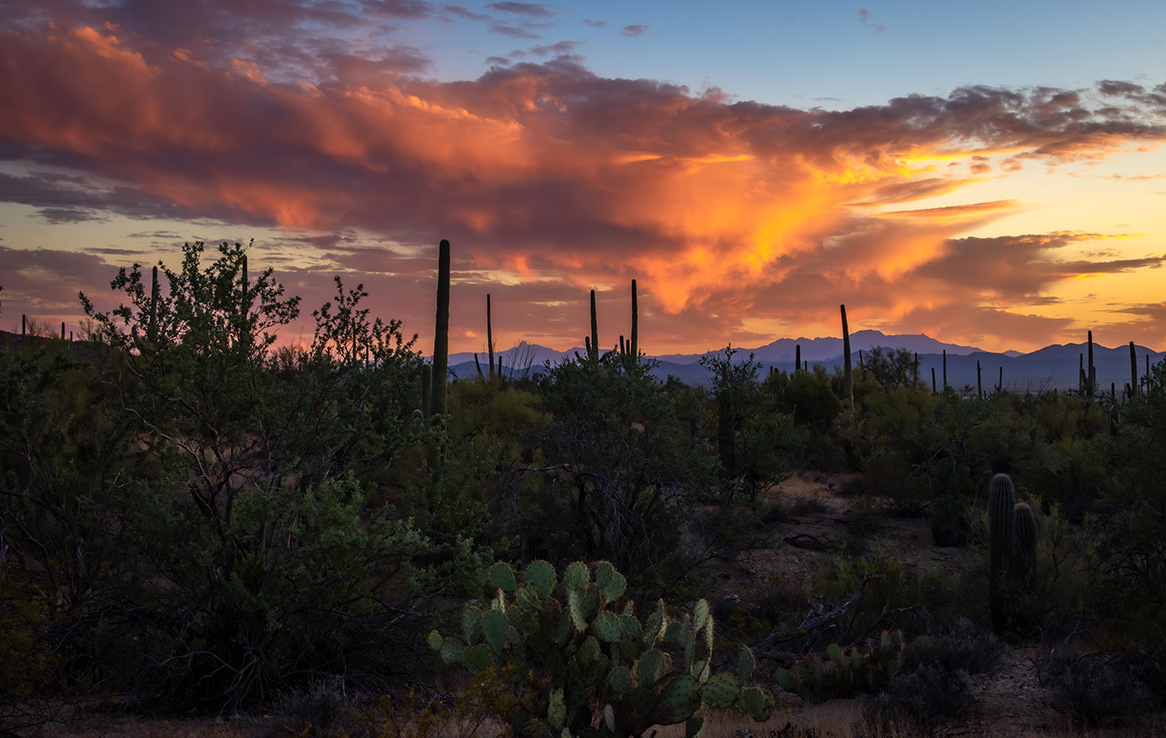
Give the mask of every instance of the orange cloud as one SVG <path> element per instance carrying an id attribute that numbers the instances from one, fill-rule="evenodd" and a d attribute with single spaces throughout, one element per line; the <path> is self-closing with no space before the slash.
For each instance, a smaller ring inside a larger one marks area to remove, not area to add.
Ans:
<path id="1" fill-rule="evenodd" d="M 19 157 L 76 171 L 79 181 L 68 182 L 39 173 L 0 176 L 0 198 L 35 206 L 47 221 L 79 221 L 113 213 L 137 217 L 217 218 L 228 222 L 325 232 L 351 228 L 388 240 L 390 247 L 333 248 L 319 255 L 332 269 L 370 269 L 410 281 L 412 295 L 430 268 L 400 255 L 449 237 L 473 280 L 487 281 L 491 270 L 520 277 L 516 290 L 534 296 L 547 284 L 557 303 L 582 298 L 592 286 L 615 296 L 636 277 L 656 322 L 659 346 L 692 342 L 691 329 L 715 315 L 725 340 L 755 335 L 746 325 L 807 325 L 826 320 L 843 300 L 868 307 L 887 321 L 952 315 L 951 306 L 964 299 L 991 310 L 1034 305 L 1055 283 L 1088 274 L 1151 268 L 1158 260 L 1058 261 L 1055 249 L 1083 237 L 1058 234 L 979 240 L 962 238 L 974 228 L 1026 206 L 1013 200 L 891 211 L 884 208 L 955 193 L 980 181 L 988 159 L 999 156 L 1002 170 L 1032 159 L 1056 164 L 1082 157 L 1093 159 L 1166 138 L 1166 124 L 1153 91 L 1103 82 L 1104 107 L 1076 91 L 962 88 L 947 97 L 909 96 L 881 105 L 834 112 L 739 102 L 655 81 L 600 78 L 570 58 L 494 69 L 475 81 L 441 83 L 347 60 L 325 78 L 287 79 L 288 69 L 227 53 L 145 39 L 144 35 L 93 24 L 0 33 L 0 68 L 10 71 L 0 89 L 0 141 Z M 563 339 L 580 333 L 566 308 L 527 315 L 531 331 Z M 478 328 L 463 326 L 467 342 Z"/>

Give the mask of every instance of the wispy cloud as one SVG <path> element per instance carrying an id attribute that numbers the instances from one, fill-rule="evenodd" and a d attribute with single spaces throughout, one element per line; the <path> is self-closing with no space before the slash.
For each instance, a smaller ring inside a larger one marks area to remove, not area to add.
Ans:
<path id="1" fill-rule="evenodd" d="M 556 14 L 545 5 L 534 3 L 508 2 L 497 2 L 486 4 L 487 8 L 495 11 L 540 18 L 547 17 L 551 17 Z"/>
<path id="2" fill-rule="evenodd" d="M 623 28 L 619 35 L 631 37 L 638 37 L 643 35 L 651 29 L 646 25 L 636 24 L 634 25 L 628 25 Z"/>
<path id="3" fill-rule="evenodd" d="M 887 30 L 886 25 L 874 22 L 868 9 L 864 8 L 860 8 L 858 12 L 860 21 L 863 26 L 874 29 L 876 32 L 881 34 Z"/>

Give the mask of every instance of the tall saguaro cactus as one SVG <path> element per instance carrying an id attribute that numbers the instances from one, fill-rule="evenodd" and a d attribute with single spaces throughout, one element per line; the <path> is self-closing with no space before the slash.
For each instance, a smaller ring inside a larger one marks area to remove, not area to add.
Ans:
<path id="1" fill-rule="evenodd" d="M 637 284 L 635 278 L 631 282 L 631 295 L 632 317 L 629 352 L 632 358 L 632 362 L 638 362 L 638 313 Z"/>
<path id="2" fill-rule="evenodd" d="M 1097 368 L 1093 362 L 1093 331 L 1089 331 L 1089 396 L 1092 396 L 1097 390 Z"/>
<path id="3" fill-rule="evenodd" d="M 993 630 L 998 635 L 1002 635 L 1007 628 L 1009 583 L 1009 577 L 1016 537 L 1015 510 L 1016 503 L 1014 486 L 1008 474 L 996 474 L 991 481 L 988 500 L 990 555 L 990 611 Z"/>
<path id="4" fill-rule="evenodd" d="M 450 242 L 444 239 L 439 243 L 439 256 L 436 323 L 434 344 L 431 410 L 433 414 L 447 414 L 448 341 L 451 265 Z"/>
<path id="5" fill-rule="evenodd" d="M 1138 374 L 1135 343 L 1130 340 L 1129 347 L 1130 351 L 1131 369 L 1130 399 L 1137 398 L 1139 394 L 1138 381 Z"/>
<path id="6" fill-rule="evenodd" d="M 597 325 L 596 296 L 594 290 L 590 290 L 590 312 L 591 328 L 590 345 L 588 349 L 589 358 L 593 364 L 597 364 L 599 359 L 599 349 Z"/>
<path id="7" fill-rule="evenodd" d="M 158 267 L 154 266 L 152 270 L 151 295 L 150 299 L 149 318 L 147 329 L 147 338 L 151 343 L 155 343 L 157 339 L 157 306 L 159 286 L 158 277 Z"/>
<path id="8" fill-rule="evenodd" d="M 841 304 L 841 314 L 843 338 L 844 350 L 844 380 L 846 395 L 849 411 L 853 414 L 855 407 L 854 402 L 851 349 L 845 305 Z"/>
<path id="9" fill-rule="evenodd" d="M 494 344 L 492 336 L 491 311 L 491 297 L 489 292 L 486 297 L 487 338 L 488 345 L 489 367 L 489 379 L 492 383 L 495 377 L 494 354 Z"/>

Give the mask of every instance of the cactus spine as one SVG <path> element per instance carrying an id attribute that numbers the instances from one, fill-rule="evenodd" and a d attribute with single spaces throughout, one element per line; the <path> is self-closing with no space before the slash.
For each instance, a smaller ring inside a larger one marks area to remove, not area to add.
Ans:
<path id="1" fill-rule="evenodd" d="M 993 630 L 999 636 L 1006 630 L 1008 613 L 1008 582 L 1015 542 L 1015 491 L 1011 478 L 1005 474 L 996 474 L 990 484 L 988 505 L 990 550 L 990 607 Z"/>
<path id="2" fill-rule="evenodd" d="M 847 405 L 852 416 L 854 412 L 853 378 L 852 374 L 851 351 L 847 319 L 845 305 L 841 304 L 841 314 L 844 350 L 844 381 Z"/>
<path id="3" fill-rule="evenodd" d="M 447 408 L 448 343 L 451 262 L 449 240 L 442 239 L 439 245 L 439 258 L 436 323 L 434 344 L 431 413 L 436 414 L 446 414 Z"/>

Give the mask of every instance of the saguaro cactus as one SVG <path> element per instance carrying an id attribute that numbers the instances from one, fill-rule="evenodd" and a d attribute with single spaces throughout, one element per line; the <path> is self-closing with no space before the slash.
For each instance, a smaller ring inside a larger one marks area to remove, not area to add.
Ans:
<path id="1" fill-rule="evenodd" d="M 149 317 L 147 327 L 147 338 L 151 343 L 155 343 L 157 339 L 157 306 L 159 286 L 158 277 L 158 267 L 154 266 L 152 270 L 151 295 L 150 298 Z"/>
<path id="2" fill-rule="evenodd" d="M 421 367 L 421 380 L 422 414 L 424 418 L 428 419 L 432 413 L 432 365 L 424 362 Z"/>
<path id="3" fill-rule="evenodd" d="M 495 375 L 494 352 L 494 344 L 492 336 L 491 311 L 491 297 L 489 292 L 486 297 L 487 338 L 489 361 L 489 380 L 493 382 Z"/>
<path id="4" fill-rule="evenodd" d="M 1015 547 L 1013 553 L 1012 564 L 1018 583 L 1026 590 L 1031 589 L 1035 576 L 1037 537 L 1037 526 L 1034 513 L 1030 506 L 1025 503 L 1017 503 L 1014 508 L 1015 528 Z"/>
<path id="5" fill-rule="evenodd" d="M 596 296 L 594 290 L 590 290 L 590 311 L 591 329 L 590 344 L 588 347 L 588 352 L 589 358 L 592 364 L 597 364 L 599 360 L 599 349 L 597 325 Z"/>
<path id="6" fill-rule="evenodd" d="M 1129 345 L 1131 365 L 1131 374 L 1130 395 L 1131 399 L 1138 397 L 1138 373 L 1136 357 L 1136 350 L 1134 342 L 1130 341 Z"/>
<path id="7" fill-rule="evenodd" d="M 850 413 L 854 412 L 853 378 L 852 373 L 851 351 L 847 319 L 845 305 L 841 304 L 841 314 L 843 338 L 844 350 L 844 380 L 847 402 Z"/>
<path id="8" fill-rule="evenodd" d="M 802 369 L 801 353 L 801 349 L 800 344 L 795 344 L 795 364 L 794 371 L 796 372 Z"/>
<path id="9" fill-rule="evenodd" d="M 630 340 L 630 353 L 633 362 L 638 362 L 638 310 L 637 283 L 634 278 L 631 282 L 631 298 L 632 318 Z"/>
<path id="10" fill-rule="evenodd" d="M 1094 351 L 1093 347 L 1092 330 L 1088 331 L 1088 372 L 1089 394 L 1091 395 L 1096 391 L 1097 385 L 1097 381 L 1096 368 L 1094 364 Z"/>
<path id="11" fill-rule="evenodd" d="M 990 554 L 990 610 L 993 629 L 997 635 L 1002 635 L 1007 627 L 1009 582 L 1009 575 L 1015 543 L 1015 488 L 1008 474 L 996 474 L 991 481 L 988 501 Z"/>
<path id="12" fill-rule="evenodd" d="M 448 343 L 451 266 L 450 242 L 443 239 L 439 245 L 439 265 L 437 295 L 436 323 L 434 344 L 431 413 L 436 414 L 446 414 L 447 408 Z"/>

